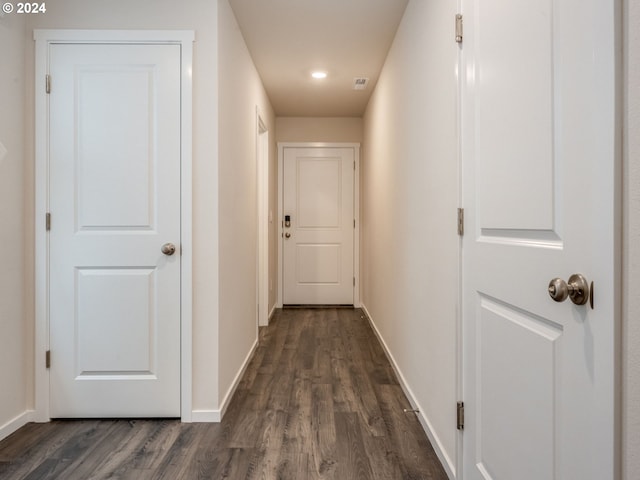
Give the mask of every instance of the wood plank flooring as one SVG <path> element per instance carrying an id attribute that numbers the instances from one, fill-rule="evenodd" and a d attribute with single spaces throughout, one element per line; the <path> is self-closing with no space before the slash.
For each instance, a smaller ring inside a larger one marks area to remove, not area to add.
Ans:
<path id="1" fill-rule="evenodd" d="M 183 424 L 176 420 L 59 420 L 46 424 L 29 424 L 0 443 L 0 479 L 49 479 L 149 479 L 372 480 L 443 480 L 447 477 L 414 414 L 402 411 L 410 406 L 381 347 L 362 312 L 356 309 L 287 309 L 278 311 L 269 327 L 260 329 L 260 343 L 221 424 Z"/>

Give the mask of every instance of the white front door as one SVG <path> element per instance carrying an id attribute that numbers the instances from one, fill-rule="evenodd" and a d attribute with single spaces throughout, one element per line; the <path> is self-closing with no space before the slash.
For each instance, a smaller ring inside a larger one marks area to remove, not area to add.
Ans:
<path id="1" fill-rule="evenodd" d="M 180 416 L 180 126 L 181 62 L 179 45 L 55 44 L 50 47 L 50 72 L 51 78 L 49 136 L 51 228 L 50 233 L 50 413 L 52 417 L 99 417 Z M 160 251 L 165 243 L 175 244 L 177 251 L 171 256 Z"/>
<path id="2" fill-rule="evenodd" d="M 354 232 L 355 228 L 354 205 L 355 148 L 284 147 L 283 196 L 283 304 L 335 304 L 352 305 L 354 301 Z"/>
<path id="3" fill-rule="evenodd" d="M 463 185 L 466 229 L 463 239 L 463 393 L 465 408 L 463 439 L 463 479 L 468 480 L 601 480 L 614 478 L 615 448 L 615 270 L 616 113 L 615 108 L 615 0 L 530 2 L 526 0 L 463 0 L 462 91 Z M 552 301 L 547 285 L 554 276 L 565 281 L 576 272 L 595 284 L 594 306 Z"/>

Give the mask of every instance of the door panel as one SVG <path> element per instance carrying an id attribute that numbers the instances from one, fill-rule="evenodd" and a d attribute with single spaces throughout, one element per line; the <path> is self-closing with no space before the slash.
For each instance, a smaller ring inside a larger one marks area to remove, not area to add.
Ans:
<path id="1" fill-rule="evenodd" d="M 477 467 L 488 474 L 487 478 L 521 479 L 521 471 L 531 472 L 532 478 L 553 478 L 553 466 L 554 415 L 557 410 L 558 394 L 556 383 L 558 368 L 557 359 L 560 354 L 562 327 L 492 299 L 480 296 L 478 308 L 478 341 L 475 362 L 478 371 L 477 390 L 479 425 L 490 427 L 480 429 L 479 447 L 482 453 Z M 505 456 L 505 445 L 518 445 Z M 512 428 L 513 421 L 517 421 L 517 429 Z M 528 415 L 524 412 L 536 412 L 538 415 Z"/>
<path id="2" fill-rule="evenodd" d="M 491 1 L 476 4 L 476 16 L 478 28 L 474 48 L 477 83 L 482 86 L 477 91 L 475 112 L 476 148 L 480 151 L 478 177 L 479 217 L 483 229 L 498 230 L 497 237 L 504 230 L 517 230 L 526 237 L 528 232 L 554 229 L 553 201 L 554 179 L 554 102 L 553 59 L 550 55 L 553 48 L 553 2 Z M 506 37 L 515 34 L 516 38 Z"/>
<path id="3" fill-rule="evenodd" d="M 76 268 L 75 297 L 77 301 L 76 335 L 77 366 L 76 379 L 91 375 L 106 375 L 151 374 L 155 371 L 154 332 L 157 327 L 157 313 L 154 308 L 157 299 L 156 282 L 156 269 L 138 268 L 118 269 Z"/>
<path id="4" fill-rule="evenodd" d="M 53 221 L 50 236 L 50 281 L 51 417 L 180 416 L 180 256 L 160 253 L 164 242 L 180 243 L 180 46 L 174 45 L 51 45 L 50 54 L 51 93 L 50 98 L 50 209 Z"/>
<path id="5" fill-rule="evenodd" d="M 538 1 L 464 0 L 465 33 L 461 52 L 463 189 L 466 225 L 463 240 L 463 393 L 465 405 L 465 426 L 463 436 L 463 473 L 465 480 L 614 479 L 615 414 L 615 239 L 616 117 L 615 106 L 614 1 Z M 566 281 L 573 273 L 581 273 L 595 284 L 594 306 L 553 302 L 548 292 L 549 281 L 556 276 Z"/>
<path id="6" fill-rule="evenodd" d="M 297 280 L 299 284 L 339 284 L 341 275 L 341 245 L 321 244 L 308 244 L 304 245 L 297 245 Z"/>
<path id="7" fill-rule="evenodd" d="M 323 228 L 340 229 L 341 223 L 342 203 L 343 199 L 341 194 L 342 178 L 341 158 L 325 159 L 315 159 L 299 159 L 297 167 L 297 189 L 296 194 L 298 206 L 298 223 L 300 228 L 318 229 Z"/>
<path id="8" fill-rule="evenodd" d="M 77 68 L 77 126 L 78 134 L 77 179 L 79 224 L 81 228 L 151 228 L 154 203 L 156 196 L 153 169 L 155 156 L 152 133 L 154 110 L 154 66 L 123 65 L 106 68 L 102 66 L 86 66 Z M 127 122 L 112 122 L 105 128 L 105 119 L 127 118 Z"/>
<path id="9" fill-rule="evenodd" d="M 283 207 L 284 215 L 290 215 L 291 225 L 284 228 L 283 257 L 283 304 L 354 304 L 354 169 L 355 154 L 353 148 L 296 148 L 286 147 L 284 151 L 284 182 Z"/>

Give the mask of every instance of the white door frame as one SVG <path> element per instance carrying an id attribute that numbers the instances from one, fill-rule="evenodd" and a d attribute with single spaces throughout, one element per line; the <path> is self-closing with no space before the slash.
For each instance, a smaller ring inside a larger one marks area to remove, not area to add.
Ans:
<path id="1" fill-rule="evenodd" d="M 108 43 L 180 45 L 181 49 L 181 296 L 181 420 L 189 423 L 192 419 L 192 80 L 191 76 L 193 43 L 195 37 L 193 31 L 76 30 L 34 30 L 34 37 L 36 44 L 35 69 L 35 345 L 34 349 L 35 391 L 35 408 L 34 421 L 47 423 L 50 419 L 49 402 L 49 390 L 50 376 L 45 364 L 45 355 L 49 347 L 49 236 L 44 222 L 49 206 L 49 164 L 48 151 L 49 105 L 45 81 L 49 63 L 49 45 L 54 44 L 103 44 Z"/>
<path id="2" fill-rule="evenodd" d="M 354 273 L 355 281 L 353 302 L 355 308 L 361 308 L 360 297 L 360 196 L 359 190 L 360 180 L 360 143 L 336 143 L 314 142 L 278 142 L 278 230 L 280 234 L 278 237 L 278 252 L 279 257 L 278 266 L 278 284 L 277 305 L 278 309 L 283 307 L 283 264 L 284 260 L 283 249 L 283 223 L 284 153 L 284 148 L 354 148 L 355 169 L 354 178 L 354 216 L 356 220 L 354 234 Z"/>
<path id="3" fill-rule="evenodd" d="M 256 156 L 257 178 L 257 199 L 258 263 L 257 269 L 258 275 L 257 284 L 258 326 L 267 326 L 269 322 L 269 131 L 266 123 L 258 107 L 256 105 Z"/>

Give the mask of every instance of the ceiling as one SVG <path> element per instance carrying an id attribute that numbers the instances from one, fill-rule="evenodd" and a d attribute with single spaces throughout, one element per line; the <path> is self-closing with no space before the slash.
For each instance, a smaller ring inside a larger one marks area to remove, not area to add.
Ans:
<path id="1" fill-rule="evenodd" d="M 334 117 L 357 117 L 362 116 L 409 0 L 229 0 L 252 57 L 277 116 Z M 353 90 L 354 77 L 370 78 L 366 90 Z M 311 73 L 316 70 L 323 70 L 329 75 L 323 80 L 312 79 Z"/>

